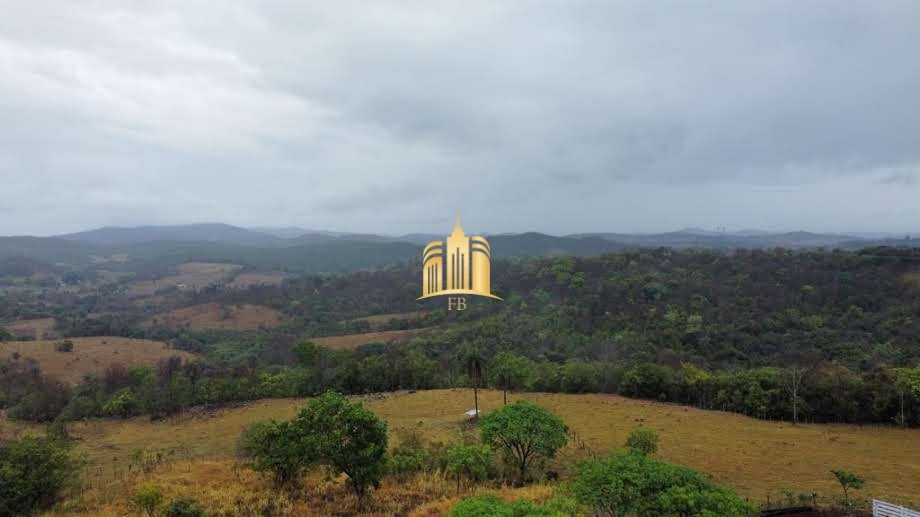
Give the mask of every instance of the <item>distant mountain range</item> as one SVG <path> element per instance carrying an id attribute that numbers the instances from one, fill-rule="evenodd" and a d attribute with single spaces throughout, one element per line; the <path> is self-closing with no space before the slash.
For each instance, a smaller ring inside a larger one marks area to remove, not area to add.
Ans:
<path id="1" fill-rule="evenodd" d="M 0 237 L 0 260 L 30 259 L 42 264 L 60 267 L 90 267 L 131 270 L 155 268 L 188 261 L 230 262 L 261 268 L 306 272 L 330 272 L 379 267 L 417 259 L 422 245 L 444 235 L 412 234 L 397 236 L 321 231 L 293 227 L 277 228 L 243 228 L 226 224 L 210 223 L 168 226 L 108 227 L 52 237 Z M 627 249 L 666 247 L 720 249 L 781 247 L 795 249 L 824 247 L 850 249 L 873 246 L 917 246 L 920 241 L 907 238 L 889 238 L 883 235 L 864 236 L 799 232 L 773 233 L 755 230 L 735 232 L 707 231 L 692 228 L 674 232 L 651 234 L 593 233 L 558 236 L 534 233 L 488 235 L 495 258 L 522 256 L 594 255 Z"/>

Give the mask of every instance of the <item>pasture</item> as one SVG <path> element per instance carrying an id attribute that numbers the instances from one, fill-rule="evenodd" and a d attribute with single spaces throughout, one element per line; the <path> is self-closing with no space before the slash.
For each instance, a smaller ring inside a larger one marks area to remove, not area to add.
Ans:
<path id="1" fill-rule="evenodd" d="M 18 356 L 20 361 L 35 359 L 43 373 L 68 384 L 76 384 L 88 373 L 101 373 L 114 362 L 127 367 L 143 365 L 150 366 L 156 365 L 159 360 L 174 356 L 178 356 L 186 360 L 195 359 L 195 354 L 169 348 L 165 343 L 148 340 L 107 336 L 97 337 L 70 338 L 74 345 L 72 352 L 57 351 L 55 347 L 62 339 L 52 340 L 0 342 L 0 361 Z"/>
<path id="2" fill-rule="evenodd" d="M 222 282 L 242 267 L 234 264 L 198 262 L 181 263 L 177 268 L 176 273 L 154 280 L 147 280 L 131 282 L 128 289 L 129 294 L 136 297 L 150 296 L 163 289 L 175 288 L 182 290 L 203 288 L 216 283 Z"/>
<path id="3" fill-rule="evenodd" d="M 907 505 L 920 506 L 920 430 L 870 426 L 799 424 L 757 420 L 740 415 L 606 395 L 526 394 L 509 394 L 509 399 L 527 399 L 544 406 L 561 416 L 571 428 L 576 441 L 562 452 L 555 468 L 563 470 L 564 465 L 587 454 L 603 454 L 622 446 L 628 433 L 640 425 L 653 429 L 662 437 L 657 457 L 697 469 L 758 503 L 778 497 L 785 488 L 795 493 L 817 493 L 820 501 L 828 501 L 840 491 L 829 470 L 840 468 L 858 473 L 866 479 L 866 488 L 857 492 L 857 497 L 875 497 Z M 249 423 L 267 419 L 290 419 L 305 401 L 292 399 L 263 400 L 209 412 L 191 413 L 156 423 L 142 417 L 125 420 L 105 419 L 73 424 L 70 431 L 79 438 L 79 450 L 86 455 L 93 477 L 102 484 L 127 466 L 136 450 L 146 450 L 166 458 L 186 462 L 212 461 L 231 469 L 239 433 Z M 357 397 L 388 422 L 392 443 L 402 430 L 414 430 L 433 441 L 453 442 L 475 433 L 462 414 L 473 405 L 471 390 L 452 389 Z M 480 394 L 481 407 L 485 413 L 502 406 L 501 392 L 484 390 Z M 6 433 L 21 432 L 30 426 L 6 422 Z"/>
<path id="4" fill-rule="evenodd" d="M 250 304 L 230 305 L 224 305 L 216 303 L 205 303 L 177 309 L 156 315 L 144 322 L 143 326 L 147 327 L 159 325 L 171 328 L 212 329 L 245 330 L 277 326 L 282 322 L 283 316 L 279 311 L 263 306 Z"/>

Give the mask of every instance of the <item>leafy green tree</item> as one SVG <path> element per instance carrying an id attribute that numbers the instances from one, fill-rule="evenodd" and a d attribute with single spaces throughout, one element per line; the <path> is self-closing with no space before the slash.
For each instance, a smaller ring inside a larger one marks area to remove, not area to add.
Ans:
<path id="1" fill-rule="evenodd" d="M 897 390 L 899 399 L 899 415 L 897 419 L 900 425 L 907 425 L 907 419 L 905 409 L 905 396 L 912 396 L 920 401 L 920 367 L 912 368 L 897 368 L 893 370 L 895 381 L 895 386 Z"/>
<path id="2" fill-rule="evenodd" d="M 102 407 L 102 411 L 105 415 L 116 416 L 123 418 L 127 418 L 137 413 L 138 405 L 135 395 L 129 388 L 125 388 L 115 393 Z"/>
<path id="3" fill-rule="evenodd" d="M 311 341 L 303 341 L 293 346 L 292 350 L 300 364 L 308 367 L 316 365 L 323 353 L 322 349 Z"/>
<path id="4" fill-rule="evenodd" d="M 507 405 L 507 392 L 523 388 L 530 373 L 531 369 L 530 361 L 526 358 L 509 352 L 503 352 L 496 355 L 493 359 L 490 366 L 490 374 L 493 384 L 503 391 L 503 402 Z"/>
<path id="5" fill-rule="evenodd" d="M 492 449 L 487 445 L 458 445 L 448 449 L 447 454 L 447 469 L 448 473 L 455 475 L 457 480 L 457 492 L 460 493 L 461 479 L 463 477 L 470 481 L 478 481 L 484 479 L 492 459 Z"/>
<path id="6" fill-rule="evenodd" d="M 752 516 L 757 514 L 755 507 L 729 490 L 715 485 L 698 473 L 690 469 L 658 461 L 630 450 L 615 453 L 606 459 L 582 461 L 576 467 L 576 474 L 570 485 L 572 492 L 578 501 L 599 511 L 615 516 L 650 515 L 665 517 L 702 516 L 706 517 L 737 516 Z"/>
<path id="7" fill-rule="evenodd" d="M 853 473 L 843 470 L 832 470 L 831 472 L 835 477 L 843 489 L 844 495 L 844 505 L 848 510 L 851 506 L 849 498 L 849 489 L 860 489 L 864 487 L 864 479 Z"/>
<path id="8" fill-rule="evenodd" d="M 306 469 L 315 459 L 315 452 L 307 437 L 302 435 L 302 429 L 296 427 L 289 421 L 269 421 L 254 424 L 245 429 L 240 440 L 240 449 L 244 455 L 252 458 L 252 466 L 257 471 L 271 473 L 275 484 L 280 487 L 290 487 L 299 480 Z"/>
<path id="9" fill-rule="evenodd" d="M 78 473 L 79 465 L 70 455 L 70 445 L 66 442 L 54 439 L 26 436 L 20 439 L 0 443 L 0 516 L 29 515 L 48 508 L 55 502 L 61 491 L 75 481 Z"/>
<path id="10" fill-rule="evenodd" d="M 163 501 L 163 497 L 161 489 L 157 485 L 150 483 L 144 483 L 137 488 L 131 499 L 133 505 L 150 517 L 154 517 Z"/>
<path id="11" fill-rule="evenodd" d="M 310 401 L 292 422 L 302 440 L 309 442 L 309 448 L 317 460 L 331 468 L 336 474 L 345 473 L 357 498 L 363 499 L 369 486 L 378 487 L 386 466 L 387 430 L 386 423 L 359 403 L 352 403 L 338 393 L 328 392 Z"/>
<path id="12" fill-rule="evenodd" d="M 535 461 L 554 457 L 557 451 L 566 445 L 567 441 L 568 428 L 564 422 L 554 414 L 542 407 L 526 401 L 517 401 L 486 416 L 480 424 L 482 441 L 494 449 L 503 451 L 506 460 L 513 464 L 517 470 L 519 483 L 525 483 L 528 469 Z"/>
<path id="13" fill-rule="evenodd" d="M 649 429 L 641 427 L 632 431 L 627 438 L 625 445 L 628 448 L 647 456 L 655 453 L 658 448 L 659 438 L 656 432 Z"/>

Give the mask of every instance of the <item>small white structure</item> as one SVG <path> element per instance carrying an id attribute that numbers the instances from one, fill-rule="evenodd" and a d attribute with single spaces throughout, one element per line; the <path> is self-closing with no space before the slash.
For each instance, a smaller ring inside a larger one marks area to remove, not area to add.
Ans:
<path id="1" fill-rule="evenodd" d="M 479 414 L 479 412 L 475 409 L 470 409 L 464 413 L 467 417 L 469 419 L 471 419 L 478 418 Z"/>
<path id="2" fill-rule="evenodd" d="M 873 500 L 873 517 L 920 517 L 920 512 L 901 506 L 874 499 Z"/>

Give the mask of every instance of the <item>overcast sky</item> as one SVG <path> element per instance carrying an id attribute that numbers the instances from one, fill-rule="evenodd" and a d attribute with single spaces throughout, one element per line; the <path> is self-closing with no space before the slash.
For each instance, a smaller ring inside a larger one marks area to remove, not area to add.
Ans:
<path id="1" fill-rule="evenodd" d="M 267 225 L 384 233 L 445 232 L 459 209 L 466 228 L 476 232 L 541 231 L 557 234 L 592 231 L 647 232 L 687 227 L 783 230 L 920 232 L 920 1 L 864 1 L 580 2 L 459 1 L 197 2 L 56 2 L 0 0 L 0 234 L 56 234 L 105 225 L 169 224 L 217 221 L 246 226 Z"/>

